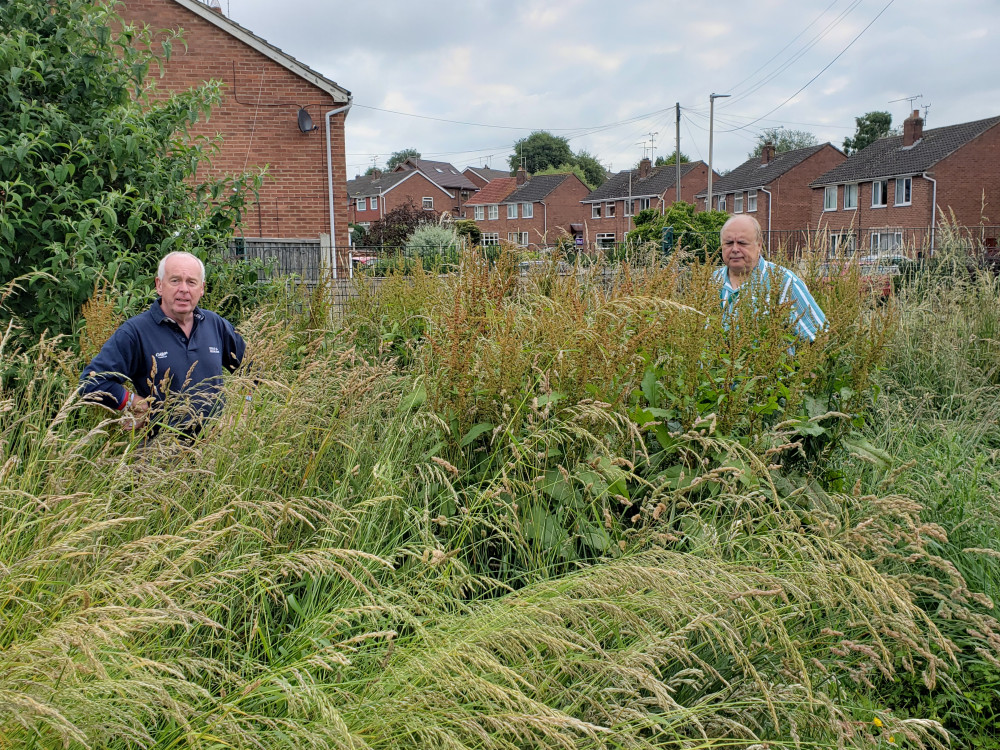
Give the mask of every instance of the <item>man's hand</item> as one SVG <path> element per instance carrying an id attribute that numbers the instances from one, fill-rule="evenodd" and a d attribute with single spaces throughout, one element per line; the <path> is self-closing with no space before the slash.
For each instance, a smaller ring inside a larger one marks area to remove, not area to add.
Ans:
<path id="1" fill-rule="evenodd" d="M 122 417 L 121 422 L 123 429 L 135 431 L 142 428 L 148 423 L 149 419 L 150 404 L 147 399 L 136 396 L 131 401 L 130 405 L 127 409 L 127 415 Z"/>

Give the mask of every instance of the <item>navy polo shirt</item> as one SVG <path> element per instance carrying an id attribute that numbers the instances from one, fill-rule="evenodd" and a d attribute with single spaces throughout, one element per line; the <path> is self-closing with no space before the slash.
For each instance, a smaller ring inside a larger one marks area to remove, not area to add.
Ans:
<path id="1" fill-rule="evenodd" d="M 245 351 L 245 342 L 230 322 L 215 313 L 195 307 L 191 337 L 186 336 L 177 323 L 163 314 L 159 298 L 144 312 L 128 320 L 120 326 L 84 370 L 81 376 L 81 393 L 95 395 L 98 401 L 114 409 L 123 408 L 126 397 L 125 381 L 129 380 L 138 396 L 162 403 L 168 394 L 183 394 L 190 399 L 192 409 L 201 416 L 208 416 L 218 407 L 223 369 L 233 372 L 241 364 Z"/>

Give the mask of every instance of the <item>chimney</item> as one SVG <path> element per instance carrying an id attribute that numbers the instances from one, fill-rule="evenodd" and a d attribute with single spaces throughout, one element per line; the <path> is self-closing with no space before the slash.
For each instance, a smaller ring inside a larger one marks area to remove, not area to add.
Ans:
<path id="1" fill-rule="evenodd" d="M 519 186 L 523 185 L 527 180 L 527 174 L 525 168 L 522 166 L 517 169 L 515 176 L 516 180 L 516 185 Z"/>
<path id="2" fill-rule="evenodd" d="M 769 163 L 774 159 L 775 153 L 775 148 L 772 142 L 769 141 L 764 143 L 761 154 L 761 164 L 765 165 Z"/>
<path id="3" fill-rule="evenodd" d="M 652 165 L 650 159 L 647 157 L 645 157 L 640 161 L 638 170 L 639 174 L 639 179 L 643 179 L 647 178 L 650 174 Z"/>
<path id="4" fill-rule="evenodd" d="M 224 15 L 220 0 L 206 0 L 206 5 L 211 9 L 215 11 L 221 15 Z"/>
<path id="5" fill-rule="evenodd" d="M 923 119 L 920 117 L 919 110 L 913 110 L 912 115 L 903 122 L 903 146 L 908 147 L 913 145 L 922 138 Z"/>

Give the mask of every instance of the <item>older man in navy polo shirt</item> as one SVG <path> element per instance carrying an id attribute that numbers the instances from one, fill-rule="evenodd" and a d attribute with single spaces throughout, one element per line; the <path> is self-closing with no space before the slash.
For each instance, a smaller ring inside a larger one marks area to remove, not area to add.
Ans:
<path id="1" fill-rule="evenodd" d="M 81 391 L 93 400 L 119 411 L 129 409 L 138 426 L 148 421 L 151 407 L 161 407 L 169 394 L 186 404 L 167 422 L 189 431 L 218 410 L 221 404 L 221 382 L 223 370 L 235 371 L 244 359 L 245 343 L 229 321 L 214 313 L 197 307 L 205 289 L 205 267 L 199 258 L 187 252 L 171 252 L 160 261 L 155 285 L 159 298 L 144 312 L 128 320 L 119 327 L 81 374 Z M 126 389 L 126 381 L 130 382 L 134 391 Z"/>

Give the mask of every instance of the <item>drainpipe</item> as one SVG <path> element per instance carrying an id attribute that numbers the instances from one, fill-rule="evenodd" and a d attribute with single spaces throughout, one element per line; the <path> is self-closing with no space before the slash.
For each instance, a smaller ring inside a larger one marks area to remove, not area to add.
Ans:
<path id="1" fill-rule="evenodd" d="M 936 231 L 936 209 L 937 211 L 936 200 L 937 184 L 935 179 L 928 176 L 929 175 L 925 172 L 920 176 L 932 182 L 932 206 L 931 229 L 931 244 L 929 256 L 933 255 L 935 251 Z"/>
<path id="2" fill-rule="evenodd" d="M 543 208 L 543 242 L 547 245 L 547 205 L 544 201 L 540 201 Z"/>
<path id="3" fill-rule="evenodd" d="M 771 229 L 771 225 L 772 195 L 764 186 L 760 186 L 760 190 L 768 195 L 768 218 L 767 225 L 768 237 L 767 246 L 768 254 L 770 257 L 771 251 L 771 240 L 772 234 Z"/>
<path id="4" fill-rule="evenodd" d="M 330 129 L 332 116 L 349 111 L 353 103 L 353 96 L 350 96 L 347 104 L 341 107 L 333 109 L 325 113 L 326 133 L 326 153 L 329 211 L 329 221 L 333 271 L 334 278 L 338 278 L 338 265 L 336 251 L 335 224 L 335 211 L 332 166 L 332 142 Z"/>

